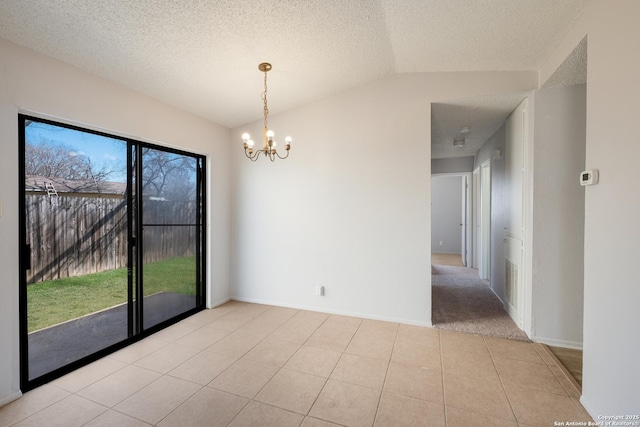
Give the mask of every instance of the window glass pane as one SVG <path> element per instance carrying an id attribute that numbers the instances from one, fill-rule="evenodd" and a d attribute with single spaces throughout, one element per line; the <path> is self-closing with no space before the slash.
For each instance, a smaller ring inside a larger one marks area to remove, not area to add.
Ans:
<path id="1" fill-rule="evenodd" d="M 127 270 L 126 141 L 27 119 L 25 126 L 25 211 L 26 243 L 30 249 L 30 267 L 27 271 L 27 316 L 29 367 L 29 378 L 34 378 L 87 356 L 127 338 Z"/>
<path id="2" fill-rule="evenodd" d="M 198 213 L 197 190 L 197 167 L 196 158 L 149 148 L 145 148 L 142 155 L 143 221 L 143 243 L 144 329 L 196 307 L 197 301 L 197 282 L 196 247 L 199 228 L 196 223 Z"/>

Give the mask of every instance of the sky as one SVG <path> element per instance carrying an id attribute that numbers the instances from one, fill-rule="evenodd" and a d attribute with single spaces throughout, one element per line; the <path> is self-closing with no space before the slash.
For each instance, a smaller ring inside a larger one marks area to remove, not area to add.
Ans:
<path id="1" fill-rule="evenodd" d="M 70 147 L 69 156 L 87 156 L 98 171 L 103 167 L 114 167 L 123 172 L 113 173 L 107 181 L 126 182 L 126 141 L 107 137 L 39 122 L 33 122 L 25 128 L 26 142 L 34 145 L 45 144 L 57 144 L 61 143 Z"/>

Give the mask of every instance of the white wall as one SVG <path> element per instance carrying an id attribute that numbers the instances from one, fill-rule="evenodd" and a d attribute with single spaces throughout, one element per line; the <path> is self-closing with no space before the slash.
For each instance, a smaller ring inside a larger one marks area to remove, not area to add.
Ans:
<path id="1" fill-rule="evenodd" d="M 534 170 L 533 243 L 533 339 L 540 342 L 577 348 L 582 348 L 583 325 L 584 241 L 584 225 L 585 189 L 579 185 L 578 177 L 585 164 L 586 136 L 586 86 L 582 84 L 566 87 L 547 88 L 536 91 L 534 99 L 535 116 L 534 145 L 534 162 L 543 166 Z"/>
<path id="2" fill-rule="evenodd" d="M 638 272 L 638 242 L 640 238 L 640 198 L 637 183 L 637 171 L 640 148 L 637 129 L 640 106 L 640 82 L 637 77 L 640 66 L 640 26 L 636 24 L 640 13 L 640 2 L 633 0 L 591 1 L 582 17 L 551 56 L 540 73 L 540 82 L 544 82 L 573 50 L 584 37 L 588 35 L 588 58 L 586 168 L 597 168 L 600 172 L 600 184 L 585 189 L 584 302 L 583 403 L 597 421 L 598 415 L 640 414 L 640 402 L 638 388 L 640 381 L 640 341 L 637 336 L 640 329 L 640 280 Z"/>
<path id="3" fill-rule="evenodd" d="M 270 125 L 279 137 L 290 134 L 294 141 L 289 159 L 273 163 L 263 160 L 253 163 L 243 157 L 239 135 L 244 131 L 259 135 L 261 121 L 232 131 L 238 146 L 232 152 L 234 165 L 233 218 L 233 298 L 428 325 L 431 319 L 430 264 L 430 150 L 430 106 L 432 102 L 496 93 L 529 90 L 535 87 L 536 72 L 488 72 L 484 73 L 443 73 L 394 75 L 270 118 Z M 314 296 L 315 285 L 325 285 L 325 297 Z M 277 93 L 270 101 L 277 104 Z"/>
<path id="4" fill-rule="evenodd" d="M 19 283 L 18 262 L 18 191 L 22 186 L 18 181 L 18 111 L 40 113 L 85 126 L 160 144 L 190 150 L 208 156 L 209 184 L 210 277 L 213 290 L 210 296 L 214 302 L 226 300 L 229 295 L 229 130 L 160 103 L 155 100 L 86 73 L 67 65 L 0 39 L 0 183 L 0 197 L 2 201 L 2 215 L 0 219 L 0 270 L 2 274 L 0 281 L 0 340 L 3 344 L 0 348 L 0 406 L 19 394 L 18 290 Z"/>
<path id="5" fill-rule="evenodd" d="M 457 254 L 462 254 L 462 227 L 461 227 L 463 211 L 463 176 L 432 176 L 431 185 L 431 246 L 433 252 L 437 252 Z"/>
<path id="6" fill-rule="evenodd" d="M 469 156 L 467 157 L 450 158 L 440 159 L 431 159 L 431 168 L 432 174 L 447 173 L 453 173 L 472 172 L 474 164 L 474 156 Z"/>

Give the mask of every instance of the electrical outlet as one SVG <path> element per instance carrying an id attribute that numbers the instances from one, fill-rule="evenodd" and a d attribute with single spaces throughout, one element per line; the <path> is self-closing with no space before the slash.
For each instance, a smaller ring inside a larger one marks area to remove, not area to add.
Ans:
<path id="1" fill-rule="evenodd" d="M 439 245 L 442 246 L 443 245 L 443 241 L 439 241 Z"/>
<path id="2" fill-rule="evenodd" d="M 316 296 L 324 296 L 324 286 L 316 286 L 315 292 Z"/>

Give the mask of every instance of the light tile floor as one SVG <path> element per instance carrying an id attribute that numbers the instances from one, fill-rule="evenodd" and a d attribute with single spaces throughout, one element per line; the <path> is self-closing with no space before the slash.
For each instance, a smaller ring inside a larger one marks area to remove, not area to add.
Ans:
<path id="1" fill-rule="evenodd" d="M 555 421 L 590 421 L 590 417 L 578 402 L 578 396 L 543 345 L 496 339 L 429 328 L 254 304 L 231 302 L 217 308 L 199 313 L 148 338 L 28 393 L 18 400 L 0 408 L 0 426 L 290 426 L 317 427 L 325 426 L 553 426 Z"/>

